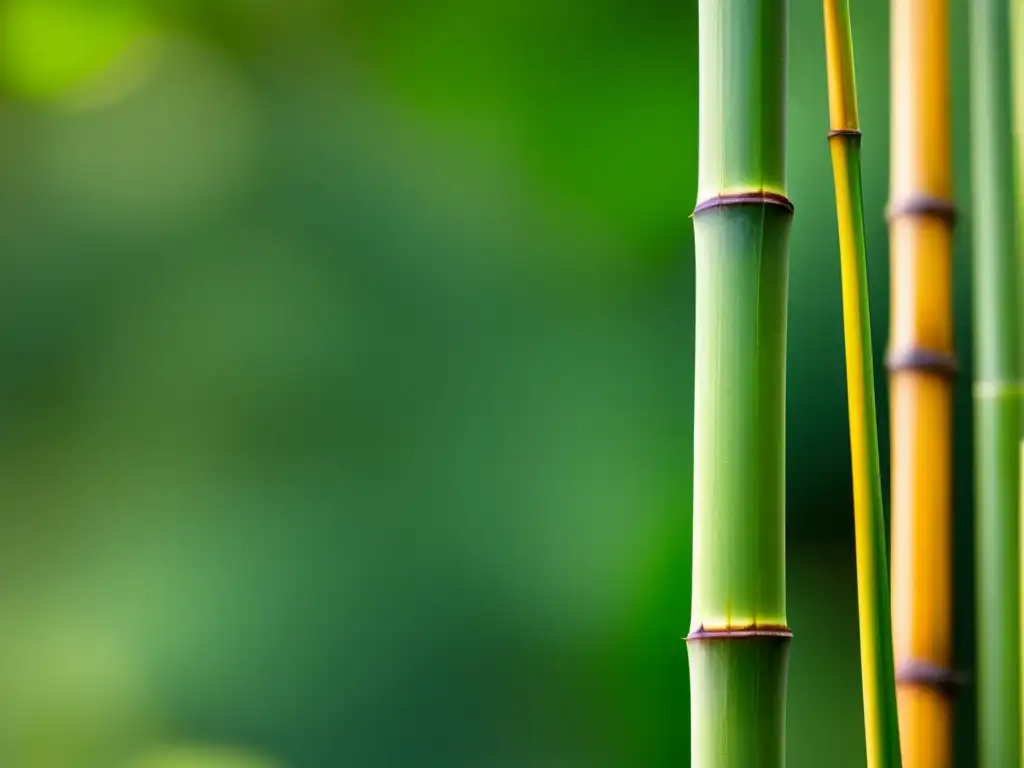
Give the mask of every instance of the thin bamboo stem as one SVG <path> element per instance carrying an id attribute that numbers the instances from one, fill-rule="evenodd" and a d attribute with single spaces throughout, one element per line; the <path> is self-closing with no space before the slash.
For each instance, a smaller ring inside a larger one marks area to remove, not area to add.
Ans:
<path id="1" fill-rule="evenodd" d="M 1020 306 L 1024 293 L 1024 211 L 1024 0 L 1012 0 L 1011 21 L 1012 90 L 1015 185 L 1017 294 L 1018 306 L 1017 326 L 1018 358 L 1018 377 L 1024 377 L 1024 306 Z M 1024 440 L 1020 445 L 1020 460 L 1017 477 L 1019 501 L 1018 506 L 1018 531 L 1020 538 L 1018 545 L 1018 605 L 1020 624 L 1020 642 L 1024 644 L 1024 526 L 1019 524 L 1024 517 Z M 1020 763 L 1024 765 L 1024 720 L 1020 726 L 1021 747 Z M 1024 718 L 1024 684 L 1019 687 L 1021 717 Z M 1024 645 L 1019 649 L 1018 659 L 1024 659 Z M 1024 418 L 1024 398 L 1018 416 Z M 1024 397 L 1024 386 L 1020 394 Z"/>
<path id="2" fill-rule="evenodd" d="M 1010 34 L 1011 62 L 1012 70 L 1011 79 L 1013 114 L 1013 141 L 1015 197 L 1014 201 L 1016 245 L 1016 293 L 1018 309 L 1017 317 L 1018 377 L 1024 380 L 1024 0 L 1009 0 L 1011 4 Z M 1021 410 L 1022 434 L 1024 436 L 1024 409 Z"/>
<path id="3" fill-rule="evenodd" d="M 974 386 L 977 577 L 978 712 L 980 765 L 1010 768 L 1021 765 L 1019 514 L 1019 442 L 1021 434 L 1020 337 L 1018 330 L 1018 271 L 1015 262 L 1015 244 L 1011 73 L 1010 0 L 972 0 L 970 22 L 971 104 L 974 229 L 973 243 L 975 380 Z"/>
<path id="4" fill-rule="evenodd" d="M 1011 84 L 1013 107 L 1013 142 L 1015 182 L 1014 211 L 1016 215 L 1016 269 L 1017 333 L 1018 419 L 1024 419 L 1024 329 L 1024 306 L 1020 305 L 1024 297 L 1024 0 L 1011 0 L 1010 35 L 1010 51 L 1012 66 Z M 1019 542 L 1017 547 L 1018 567 L 1017 597 L 1019 642 L 1024 644 L 1024 525 L 1019 524 L 1024 514 L 1024 440 L 1020 444 L 1020 460 L 1017 470 L 1018 501 L 1017 514 Z M 1024 680 L 1018 679 L 1018 704 L 1020 717 L 1024 719 Z M 1024 766 L 1024 724 L 1018 719 L 1020 744 L 1019 764 Z M 1020 673 L 1024 675 L 1024 666 L 1019 659 L 1024 658 L 1024 647 L 1018 647 L 1018 662 Z"/>
<path id="5" fill-rule="evenodd" d="M 833 165 L 841 264 L 848 399 L 854 502 L 862 682 L 868 767 L 889 768 L 901 765 L 895 683 L 885 530 L 877 430 L 861 176 L 861 136 L 857 99 L 852 34 L 848 0 L 824 0 L 823 4 L 830 113 L 829 141 Z"/>
<path id="6" fill-rule="evenodd" d="M 892 491 L 892 613 L 902 759 L 911 768 L 941 768 L 951 764 L 951 597 L 951 381 L 956 369 L 953 345 L 951 282 L 952 233 L 955 211 L 952 199 L 948 2 L 944 0 L 893 0 L 891 7 L 892 113 L 890 227 L 892 305 L 888 365 L 891 397 Z"/>
<path id="7" fill-rule="evenodd" d="M 700 0 L 700 147 L 698 201 L 694 214 L 696 269 L 693 590 L 688 646 L 691 677 L 691 764 L 703 768 L 782 768 L 785 761 L 785 704 L 789 638 L 785 594 L 785 376 L 788 284 L 788 241 L 793 208 L 786 197 L 785 148 L 788 0 Z"/>

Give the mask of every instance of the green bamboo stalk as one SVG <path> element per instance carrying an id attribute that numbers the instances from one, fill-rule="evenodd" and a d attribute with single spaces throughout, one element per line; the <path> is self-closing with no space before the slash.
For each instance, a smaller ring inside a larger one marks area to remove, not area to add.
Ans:
<path id="1" fill-rule="evenodd" d="M 1012 90 L 1015 185 L 1017 293 L 1018 305 L 1024 297 L 1024 215 L 1024 0 L 1012 0 L 1011 23 Z M 1020 460 L 1018 466 L 1018 531 L 1020 538 L 1017 551 L 1019 560 L 1018 603 L 1020 623 L 1020 659 L 1024 658 L 1024 576 L 1024 525 L 1019 524 L 1024 515 L 1024 440 L 1020 444 Z M 1018 306 L 1018 376 L 1024 378 L 1024 306 Z M 1024 684 L 1020 687 L 1021 739 L 1021 763 L 1024 764 Z M 1024 389 L 1019 378 L 1018 387 L 1021 397 L 1018 416 L 1024 419 Z"/>
<path id="2" fill-rule="evenodd" d="M 1013 112 L 1014 166 L 1015 200 L 1017 287 L 1018 311 L 1017 319 L 1018 325 L 1018 385 L 1024 384 L 1024 343 L 1024 0 L 1010 0 L 1012 5 L 1010 23 L 1012 68 L 1011 79 Z M 1022 430 L 1024 430 L 1024 405 L 1020 414 L 1022 421 Z M 1020 394 L 1024 403 L 1024 388 Z"/>
<path id="3" fill-rule="evenodd" d="M 1018 416 L 1024 428 L 1024 308 L 1021 304 L 1024 299 L 1024 0 L 1011 0 L 1010 43 L 1012 65 L 1011 75 L 1015 198 L 1014 203 L 1016 230 L 1016 299 L 1018 304 L 1017 325 L 1017 392 Z M 1017 481 L 1018 491 L 1018 533 L 1021 537 L 1017 547 L 1019 577 L 1018 582 L 1019 639 L 1020 643 L 1018 661 L 1019 666 L 1024 658 L 1024 525 L 1020 524 L 1024 516 L 1024 440 L 1020 445 Z M 1020 764 L 1024 765 L 1024 684 L 1019 689 L 1019 710 Z"/>
<path id="4" fill-rule="evenodd" d="M 1018 473 L 1018 444 L 1021 433 L 1020 368 L 1015 250 L 1013 156 L 1011 105 L 1010 0 L 971 0 L 971 94 L 974 230 L 975 457 L 978 614 L 978 703 L 980 764 L 1009 768 L 1021 765 L 1021 740 Z"/>
<path id="5" fill-rule="evenodd" d="M 877 768 L 898 767 L 901 763 L 886 552 L 886 542 L 875 401 L 861 177 L 861 142 L 851 23 L 848 0 L 823 0 L 830 115 L 829 140 L 833 164 L 841 267 L 849 417 L 854 500 L 863 701 L 868 765 Z"/>
<path id="6" fill-rule="evenodd" d="M 1018 514 L 1024 517 L 1024 483 L 1019 483 L 1019 491 Z M 1019 461 L 1019 477 L 1024 477 L 1024 441 L 1020 442 Z M 1024 526 L 1020 530 L 1021 537 L 1018 543 L 1018 552 L 1024 551 Z M 1020 575 L 1020 580 L 1019 587 L 1021 590 L 1021 594 L 1024 594 L 1024 570 Z M 1022 642 L 1024 642 L 1024 627 L 1022 627 L 1021 636 Z M 1024 755 L 1024 741 L 1022 741 L 1021 747 L 1022 755 Z M 1024 621 L 1024 610 L 1021 614 L 1022 621 Z M 1021 731 L 1023 739 L 1024 737 L 1024 726 Z M 1020 650 L 1024 656 L 1024 645 Z M 1022 696 L 1024 696 L 1024 687 L 1022 687 Z M 1024 703 L 1022 703 L 1022 711 L 1024 711 Z"/>
<path id="7" fill-rule="evenodd" d="M 785 372 L 788 283 L 788 241 L 793 209 L 786 196 L 785 119 L 786 115 L 788 0 L 699 0 L 700 75 L 700 149 L 698 203 L 694 213 L 696 256 L 696 309 L 693 582 L 691 625 L 688 640 L 691 680 L 691 764 L 703 768 L 782 768 L 785 760 L 785 706 L 789 637 L 785 593 Z"/>

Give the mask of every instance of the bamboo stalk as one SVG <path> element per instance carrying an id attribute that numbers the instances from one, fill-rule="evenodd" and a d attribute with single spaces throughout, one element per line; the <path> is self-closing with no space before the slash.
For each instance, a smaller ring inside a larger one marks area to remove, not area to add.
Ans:
<path id="1" fill-rule="evenodd" d="M 786 196 L 787 0 L 699 0 L 700 75 L 700 145 L 698 203 L 694 212 L 696 261 L 695 448 L 692 615 L 688 645 L 691 679 L 691 764 L 703 768 L 783 768 L 785 757 L 785 699 L 790 632 L 787 626 L 785 584 L 785 371 L 788 283 L 788 241 L 793 209 Z"/>
<path id="2" fill-rule="evenodd" d="M 1024 396 L 1021 379 L 1024 374 L 1024 319 L 1024 307 L 1020 307 L 1020 299 L 1024 297 L 1024 264 L 1021 260 L 1024 255 L 1024 0 L 1012 0 L 1011 37 L 1013 122 L 1015 185 L 1016 237 L 1017 255 L 1017 298 L 1019 307 L 1017 321 L 1018 363 L 1018 394 Z M 1020 444 L 1020 455 L 1017 479 L 1019 500 L 1018 505 L 1018 562 L 1019 568 L 1018 599 L 1020 642 L 1024 644 L 1024 526 L 1019 524 L 1024 515 L 1024 440 Z M 1021 764 L 1024 764 L 1024 720 L 1020 727 L 1021 747 Z M 1024 685 L 1020 685 L 1019 691 L 1022 698 L 1019 705 L 1022 718 L 1024 718 Z M 1018 418 L 1024 418 L 1024 402 L 1019 407 Z M 1019 648 L 1019 659 L 1024 658 L 1024 645 Z"/>
<path id="3" fill-rule="evenodd" d="M 1020 357 L 1017 308 L 1018 275 L 1015 260 L 1014 185 L 1011 101 L 1010 0 L 974 0 L 970 5 L 971 104 L 974 230 L 973 246 L 975 373 L 974 393 L 978 634 L 978 700 L 980 765 L 1010 768 L 1021 765 L 1020 636 L 1018 522 L 1018 445 L 1020 437 Z"/>
<path id="4" fill-rule="evenodd" d="M 852 35 L 848 0 L 823 0 L 830 117 L 829 139 L 834 175 L 841 265 L 848 400 L 854 501 L 862 683 L 868 766 L 875 768 L 888 768 L 901 765 L 895 684 L 885 528 L 878 444 L 861 178 L 861 135 L 858 110 Z"/>
<path id="5" fill-rule="evenodd" d="M 1011 4 L 1010 35 L 1011 62 L 1012 68 L 1011 79 L 1013 114 L 1013 140 L 1015 197 L 1016 247 L 1016 279 L 1018 311 L 1017 317 L 1018 369 L 1018 385 L 1024 384 L 1024 321 L 1024 256 L 1024 0 L 1008 0 Z M 1024 405 L 1021 415 L 1022 435 L 1024 435 Z M 1024 388 L 1020 394 L 1024 399 Z"/>
<path id="6" fill-rule="evenodd" d="M 956 211 L 952 199 L 948 3 L 944 0 L 893 0 L 891 7 L 892 114 L 890 228 L 892 307 L 888 364 L 891 396 L 893 628 L 902 761 L 913 768 L 941 768 L 950 764 L 952 718 L 950 692 L 954 679 L 951 669 L 951 380 L 955 372 L 951 295 L 952 230 Z"/>

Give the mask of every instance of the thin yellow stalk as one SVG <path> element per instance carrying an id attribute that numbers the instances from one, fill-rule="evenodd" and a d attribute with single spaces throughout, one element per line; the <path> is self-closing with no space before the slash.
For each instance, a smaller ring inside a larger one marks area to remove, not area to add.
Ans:
<path id="1" fill-rule="evenodd" d="M 895 685 L 889 592 L 874 388 L 861 177 L 861 135 L 858 111 L 851 24 L 847 0 L 823 0 L 830 115 L 829 138 L 834 174 L 841 266 L 850 436 L 853 480 L 863 699 L 868 765 L 874 768 L 890 768 L 901 764 Z"/>

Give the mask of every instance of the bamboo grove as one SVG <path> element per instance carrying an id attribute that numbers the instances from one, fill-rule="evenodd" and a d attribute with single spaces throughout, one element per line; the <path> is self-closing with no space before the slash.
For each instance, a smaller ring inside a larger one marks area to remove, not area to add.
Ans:
<path id="1" fill-rule="evenodd" d="M 1008 768 L 1024 765 L 1021 682 L 1024 483 L 1024 134 L 1024 0 L 972 0 L 968 6 L 972 196 L 965 206 L 973 222 L 969 256 L 972 285 L 974 509 L 953 509 L 953 399 L 958 373 L 953 317 L 954 237 L 958 211 L 954 197 L 949 8 L 948 0 L 894 0 L 889 4 L 890 58 L 889 276 L 891 305 L 885 360 L 890 408 L 890 527 L 886 527 L 875 392 L 865 215 L 861 178 L 862 140 L 854 59 L 855 38 L 848 0 L 823 0 L 822 17 L 840 281 L 834 292 L 842 306 L 853 499 L 866 764 L 875 767 L 943 768 L 954 764 L 954 701 L 967 678 L 977 699 L 977 750 L 969 765 Z M 791 636 L 786 613 L 785 448 L 788 246 L 794 207 L 787 195 L 786 152 L 789 10 L 787 0 L 699 0 L 699 181 L 693 218 L 696 265 L 696 309 L 692 612 L 687 642 L 691 682 L 691 765 L 705 768 L 785 765 L 786 698 Z M 962 675 L 953 668 L 953 515 L 969 515 L 975 526 L 976 668 Z"/>

